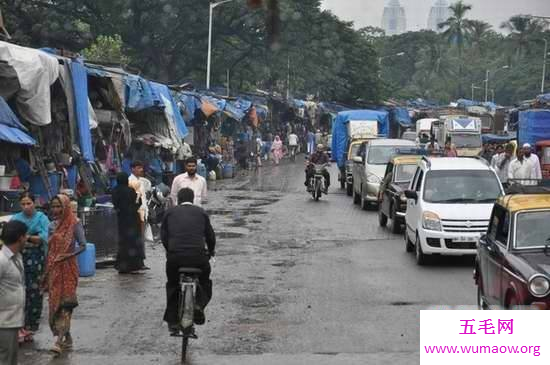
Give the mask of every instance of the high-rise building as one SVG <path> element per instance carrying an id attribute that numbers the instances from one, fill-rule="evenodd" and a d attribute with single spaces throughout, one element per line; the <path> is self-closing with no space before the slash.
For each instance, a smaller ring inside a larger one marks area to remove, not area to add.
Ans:
<path id="1" fill-rule="evenodd" d="M 427 28 L 436 32 L 440 32 L 439 24 L 446 21 L 450 16 L 450 12 L 449 5 L 447 0 L 437 0 L 433 7 L 432 6 L 428 20 L 428 24 Z"/>
<path id="2" fill-rule="evenodd" d="M 400 4 L 399 0 L 390 0 L 388 4 L 384 9 L 382 21 L 382 27 L 385 31 L 388 36 L 400 34 L 406 32 L 406 17 L 405 10 Z"/>

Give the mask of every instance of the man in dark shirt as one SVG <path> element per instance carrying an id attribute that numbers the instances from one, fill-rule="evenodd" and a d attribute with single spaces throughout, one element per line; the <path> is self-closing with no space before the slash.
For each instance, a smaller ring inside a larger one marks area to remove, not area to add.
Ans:
<path id="1" fill-rule="evenodd" d="M 166 289 L 167 295 L 167 305 L 163 320 L 168 323 L 170 332 L 179 332 L 178 313 L 178 300 L 180 291 L 179 274 L 179 269 L 183 267 L 197 268 L 203 271 L 199 277 L 199 287 L 197 291 L 196 306 L 194 316 L 195 323 L 200 325 L 205 323 L 204 309 L 212 297 L 212 282 L 210 278 L 211 268 L 208 260 L 215 255 L 216 238 L 207 213 L 200 207 L 193 205 L 194 197 L 194 191 L 186 187 L 178 192 L 178 205 L 168 210 L 164 216 L 161 231 L 161 239 L 167 253 L 166 273 L 167 277 Z"/>
<path id="2" fill-rule="evenodd" d="M 314 164 L 318 165 L 329 164 L 330 160 L 328 156 L 324 151 L 324 145 L 319 144 L 315 153 L 313 153 L 309 159 L 308 164 L 306 168 L 306 179 L 305 186 L 308 186 L 310 180 L 313 176 L 315 172 L 313 166 Z M 330 175 L 326 167 L 323 172 L 324 177 L 326 182 L 325 193 L 327 192 L 330 185 Z"/>

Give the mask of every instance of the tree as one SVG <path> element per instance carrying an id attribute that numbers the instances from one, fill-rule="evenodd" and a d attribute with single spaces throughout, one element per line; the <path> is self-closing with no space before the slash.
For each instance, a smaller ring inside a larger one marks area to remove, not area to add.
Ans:
<path id="1" fill-rule="evenodd" d="M 126 66 L 130 63 L 130 58 L 124 53 L 123 48 L 124 44 L 120 35 L 116 35 L 112 36 L 99 36 L 93 44 L 88 48 L 83 50 L 83 54 L 86 59 L 90 61 L 96 61 L 119 64 L 119 65 Z"/>
<path id="2" fill-rule="evenodd" d="M 516 62 L 518 62 L 527 53 L 528 53 L 533 34 L 539 33 L 544 30 L 544 23 L 538 20 L 536 20 L 523 16 L 519 15 L 511 17 L 507 22 L 502 23 L 501 28 L 509 31 L 510 33 L 508 37 L 516 51 Z"/>
<path id="3" fill-rule="evenodd" d="M 447 39 L 450 44 L 456 45 L 458 52 L 458 84 L 457 95 L 458 97 L 463 96 L 463 53 L 465 42 L 472 26 L 471 20 L 466 19 L 467 12 L 471 10 L 473 6 L 465 4 L 462 0 L 449 6 L 452 16 L 438 26 L 441 28 L 446 30 L 442 33 Z"/>
<path id="4" fill-rule="evenodd" d="M 477 56 L 484 52 L 483 51 L 486 39 L 489 35 L 491 30 L 491 25 L 485 22 L 476 20 L 471 20 L 469 26 L 468 38 L 471 44 L 476 50 Z"/>

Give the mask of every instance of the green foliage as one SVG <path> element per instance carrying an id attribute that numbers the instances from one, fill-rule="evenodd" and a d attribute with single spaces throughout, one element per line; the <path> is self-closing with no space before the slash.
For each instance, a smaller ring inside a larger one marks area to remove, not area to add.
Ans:
<path id="1" fill-rule="evenodd" d="M 112 36 L 99 36 L 96 40 L 90 47 L 83 50 L 83 54 L 86 59 L 90 61 L 119 64 L 125 66 L 129 64 L 130 58 L 124 54 L 123 47 L 124 43 L 120 35 L 116 35 Z"/>
<path id="2" fill-rule="evenodd" d="M 382 96 L 382 88 L 378 77 L 377 57 L 373 43 L 363 32 L 354 30 L 351 23 L 341 21 L 330 12 L 321 11 L 321 0 L 300 0 L 272 1 L 261 7 L 248 7 L 244 1 L 229 2 L 214 9 L 213 26 L 212 85 L 224 85 L 228 69 L 231 77 L 231 89 L 252 90 L 259 88 L 279 92 L 284 95 L 288 89 L 295 96 L 314 94 L 323 98 L 349 102 L 359 99 L 377 102 Z M 0 5 L 8 15 L 6 21 L 11 29 L 17 29 L 17 43 L 38 47 L 46 44 L 78 51 L 86 48 L 85 53 L 88 57 L 123 63 L 130 61 L 131 66 L 141 69 L 144 75 L 162 81 L 175 83 L 193 79 L 198 87 L 204 85 L 206 71 L 209 7 L 206 0 L 32 0 L 28 1 L 0 0 Z M 72 33 L 63 43 L 50 30 L 50 21 L 69 26 Z M 267 4 L 279 3 L 280 34 L 273 34 L 273 14 Z"/>

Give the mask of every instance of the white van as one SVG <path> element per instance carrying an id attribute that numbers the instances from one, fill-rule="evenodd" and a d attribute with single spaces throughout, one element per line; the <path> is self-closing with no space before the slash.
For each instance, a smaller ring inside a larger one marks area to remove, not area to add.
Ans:
<path id="1" fill-rule="evenodd" d="M 502 186 L 495 172 L 485 161 L 475 158 L 430 158 L 424 157 L 420 162 L 414 177 L 411 182 L 409 188 L 405 193 L 407 200 L 405 241 L 407 253 L 415 250 L 417 264 L 422 265 L 426 264 L 431 255 L 475 255 L 479 237 L 486 232 L 494 202 L 504 193 Z"/>

